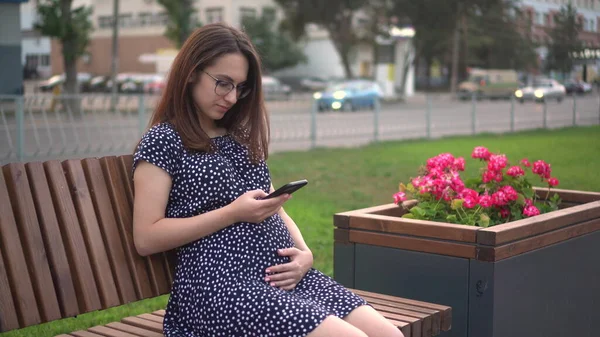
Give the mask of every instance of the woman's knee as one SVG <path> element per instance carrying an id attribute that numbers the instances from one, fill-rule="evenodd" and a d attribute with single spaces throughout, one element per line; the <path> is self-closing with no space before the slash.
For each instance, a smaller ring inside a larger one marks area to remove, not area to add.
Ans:
<path id="1" fill-rule="evenodd" d="M 356 327 L 345 321 L 335 316 L 329 316 L 310 333 L 306 337 L 335 337 L 339 336 L 352 337 L 369 337 L 365 333 Z"/>

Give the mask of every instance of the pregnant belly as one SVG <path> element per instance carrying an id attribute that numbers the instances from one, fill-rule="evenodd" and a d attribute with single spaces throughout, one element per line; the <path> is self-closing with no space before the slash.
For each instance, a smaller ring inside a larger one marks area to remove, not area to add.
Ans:
<path id="1" fill-rule="evenodd" d="M 276 214 L 259 224 L 243 223 L 236 224 L 197 241 L 180 249 L 178 260 L 178 270 L 182 276 L 204 274 L 205 278 L 212 279 L 212 275 L 228 275 L 235 278 L 240 277 L 255 279 L 264 279 L 266 268 L 276 265 L 289 262 L 289 258 L 280 256 L 276 250 L 295 246 L 293 240 L 282 218 Z"/>

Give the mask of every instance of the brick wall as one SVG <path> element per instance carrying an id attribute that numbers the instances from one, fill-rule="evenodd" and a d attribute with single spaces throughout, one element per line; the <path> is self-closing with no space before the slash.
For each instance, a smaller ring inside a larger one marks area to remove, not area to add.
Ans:
<path id="1" fill-rule="evenodd" d="M 164 36 L 121 36 L 119 40 L 119 64 L 118 73 L 129 72 L 152 73 L 156 72 L 156 68 L 154 64 L 149 64 L 141 63 L 138 59 L 141 54 L 154 53 L 159 49 L 172 48 L 175 46 Z M 96 75 L 109 75 L 111 70 L 112 42 L 111 37 L 98 37 L 91 40 L 88 49 L 90 56 L 89 62 L 85 63 L 80 59 L 77 66 L 78 72 L 86 72 Z M 62 48 L 60 44 L 57 40 L 52 40 L 51 53 L 52 74 L 58 74 L 63 73 L 64 69 L 62 55 Z"/>

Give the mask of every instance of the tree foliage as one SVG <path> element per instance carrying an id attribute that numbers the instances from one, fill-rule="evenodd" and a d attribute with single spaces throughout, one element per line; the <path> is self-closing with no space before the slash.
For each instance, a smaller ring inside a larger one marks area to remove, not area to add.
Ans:
<path id="1" fill-rule="evenodd" d="M 582 29 L 582 25 L 577 16 L 577 9 L 571 4 L 562 7 L 560 11 L 554 18 L 555 26 L 549 33 L 550 39 L 548 46 L 548 54 L 546 64 L 546 70 L 558 70 L 564 74 L 570 72 L 573 66 L 573 61 L 569 56 L 571 52 L 576 51 L 582 48 L 582 44 L 579 39 L 579 35 Z"/>
<path id="2" fill-rule="evenodd" d="M 297 39 L 305 34 L 305 28 L 306 24 L 313 23 L 323 28 L 327 31 L 332 42 L 342 61 L 346 77 L 353 78 L 354 76 L 351 65 L 351 53 L 353 49 L 361 40 L 355 29 L 355 20 L 358 12 L 364 9 L 368 4 L 369 0 L 274 0 L 284 11 L 286 18 L 283 27 L 292 33 L 292 36 Z"/>
<path id="3" fill-rule="evenodd" d="M 272 72 L 281 69 L 294 66 L 302 62 L 306 62 L 306 57 L 304 53 L 292 39 L 284 33 L 280 32 L 275 29 L 275 24 L 272 19 L 268 16 L 263 15 L 262 17 L 245 17 L 242 21 L 243 28 L 250 38 L 260 53 L 263 65 L 266 72 Z"/>
<path id="4" fill-rule="evenodd" d="M 47 0 L 39 2 L 37 9 L 39 19 L 34 28 L 40 32 L 43 36 L 47 36 L 59 40 L 62 46 L 63 61 L 66 74 L 65 89 L 67 93 L 77 93 L 77 77 L 76 64 L 77 58 L 84 54 L 89 43 L 89 36 L 93 30 L 93 26 L 90 19 L 92 12 L 92 8 L 87 6 L 80 6 L 72 8 L 72 0 Z"/>
<path id="5" fill-rule="evenodd" d="M 196 11 L 193 7 L 193 0 L 156 0 L 165 10 L 169 19 L 164 35 L 175 44 L 177 48 L 180 48 L 195 28 L 199 26 L 199 23 L 193 21 L 194 14 Z"/>

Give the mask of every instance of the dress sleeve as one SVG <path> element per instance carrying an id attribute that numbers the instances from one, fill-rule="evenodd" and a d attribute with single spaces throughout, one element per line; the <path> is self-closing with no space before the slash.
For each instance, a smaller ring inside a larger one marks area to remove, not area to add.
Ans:
<path id="1" fill-rule="evenodd" d="M 159 124 L 149 129 L 142 137 L 133 157 L 133 172 L 141 159 L 164 170 L 172 177 L 176 173 L 180 156 L 183 149 L 181 140 L 177 133 L 170 126 L 163 124 Z"/>

